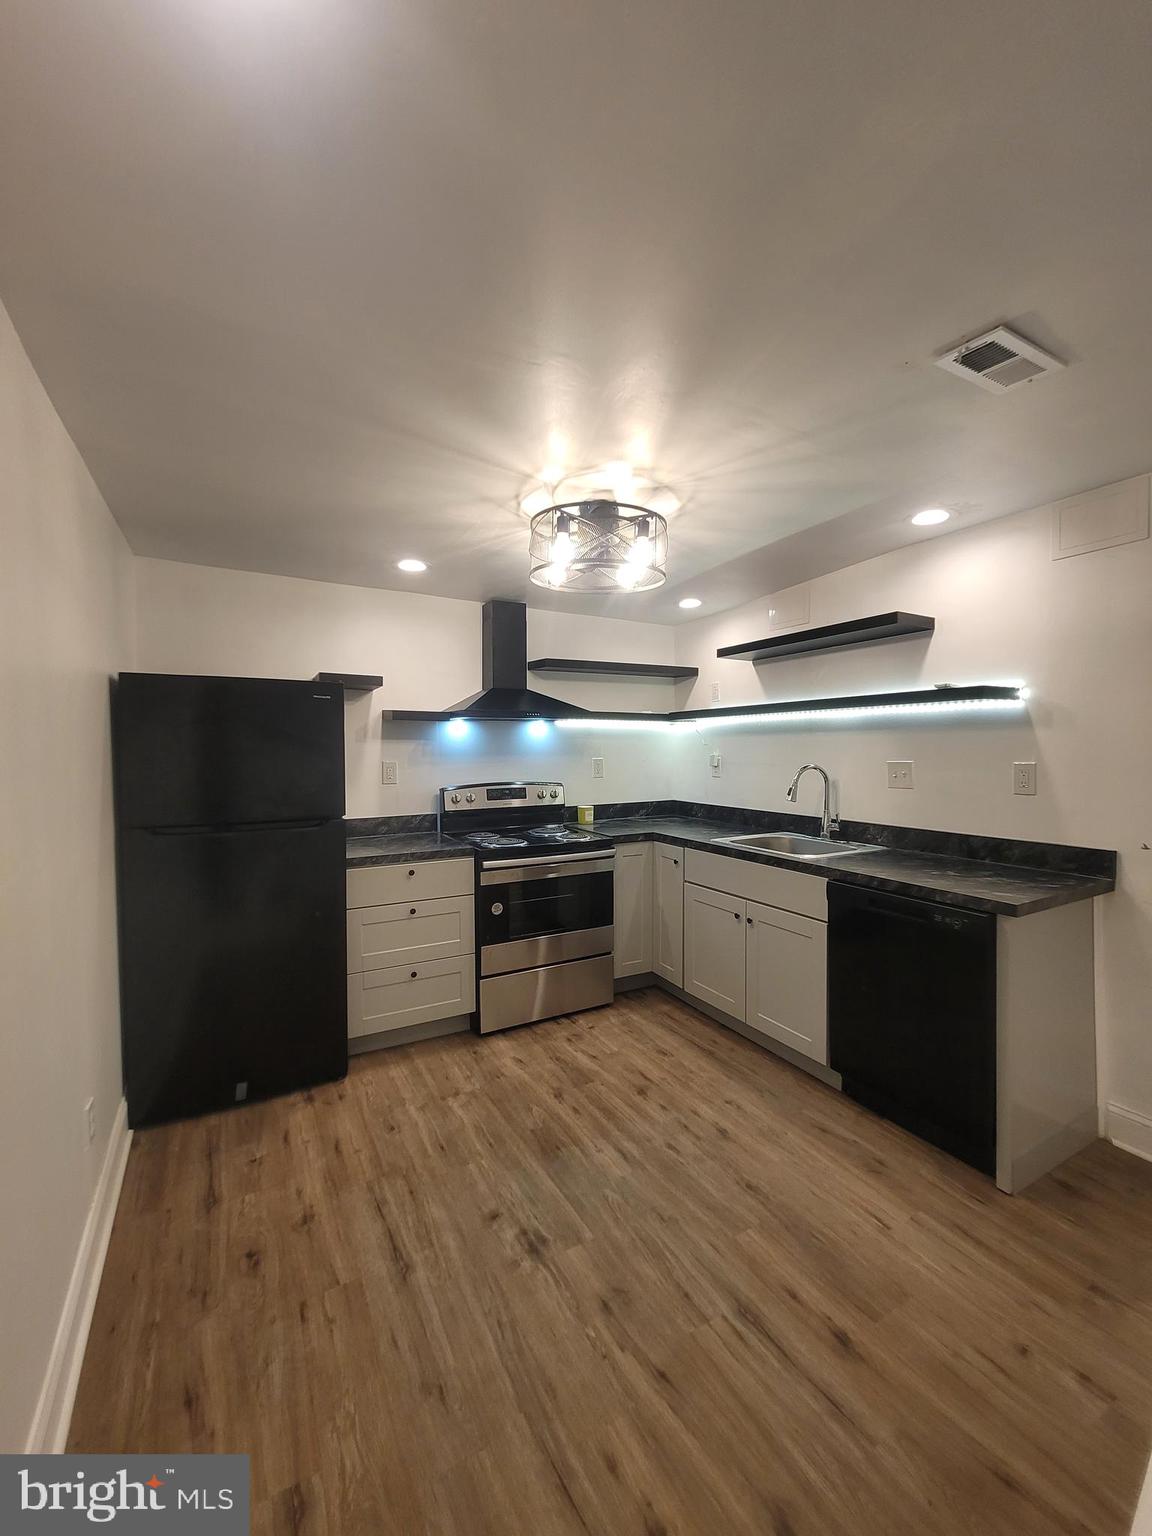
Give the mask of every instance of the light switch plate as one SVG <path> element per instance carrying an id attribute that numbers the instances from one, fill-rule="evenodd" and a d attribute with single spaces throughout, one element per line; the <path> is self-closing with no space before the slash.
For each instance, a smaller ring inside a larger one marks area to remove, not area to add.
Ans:
<path id="1" fill-rule="evenodd" d="M 592 779 L 601 781 L 604 777 L 604 757 L 594 757 L 591 759 L 592 771 Z"/>
<path id="2" fill-rule="evenodd" d="M 1037 766 L 1035 762 L 1015 762 L 1013 766 L 1013 794 L 1018 795 L 1035 795 L 1037 791 Z"/>
<path id="3" fill-rule="evenodd" d="M 887 762 L 888 784 L 889 789 L 914 789 L 914 762 L 910 760 L 905 761 L 891 761 Z"/>
<path id="4" fill-rule="evenodd" d="M 711 684 L 711 703 L 719 703 L 721 698 L 719 681 L 713 681 Z"/>
<path id="5" fill-rule="evenodd" d="M 711 773 L 711 777 L 718 778 L 722 776 L 722 755 L 719 753 L 712 753 L 709 760 Z"/>
<path id="6" fill-rule="evenodd" d="M 396 761 L 384 760 L 382 764 L 381 780 L 384 785 L 396 785 L 398 782 L 398 765 Z"/>

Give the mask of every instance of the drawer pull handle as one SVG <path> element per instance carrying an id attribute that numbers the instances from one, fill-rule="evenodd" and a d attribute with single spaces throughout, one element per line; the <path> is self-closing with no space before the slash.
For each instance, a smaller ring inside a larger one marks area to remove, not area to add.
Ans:
<path id="1" fill-rule="evenodd" d="M 673 861 L 674 866 L 678 866 L 680 861 L 676 858 L 674 858 Z"/>
<path id="2" fill-rule="evenodd" d="M 412 979 L 416 979 L 418 975 L 418 971 L 414 970 L 410 973 Z"/>
<path id="3" fill-rule="evenodd" d="M 740 919 L 740 912 L 734 912 L 733 916 L 738 922 Z"/>
<path id="4" fill-rule="evenodd" d="M 416 915 L 417 911 L 416 907 L 410 907 L 410 915 Z"/>
<path id="5" fill-rule="evenodd" d="M 748 925 L 751 926 L 753 925 L 753 920 L 750 916 L 746 920 Z"/>
<path id="6" fill-rule="evenodd" d="M 414 877 L 415 873 L 416 873 L 414 869 L 410 869 L 406 872 L 409 878 Z"/>

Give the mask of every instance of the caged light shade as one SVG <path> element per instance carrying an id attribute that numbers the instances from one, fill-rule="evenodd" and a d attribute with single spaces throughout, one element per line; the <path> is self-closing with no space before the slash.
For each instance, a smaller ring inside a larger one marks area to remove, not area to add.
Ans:
<path id="1" fill-rule="evenodd" d="M 530 578 L 533 583 L 554 590 L 581 592 L 641 592 L 661 586 L 667 578 L 668 534 L 666 517 L 643 507 L 611 500 L 601 499 L 555 505 L 532 516 L 530 539 Z"/>

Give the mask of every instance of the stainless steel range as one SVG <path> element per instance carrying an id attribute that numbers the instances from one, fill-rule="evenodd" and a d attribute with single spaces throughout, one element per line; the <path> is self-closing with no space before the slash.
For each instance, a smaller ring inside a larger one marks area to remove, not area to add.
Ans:
<path id="1" fill-rule="evenodd" d="M 551 781 L 459 785 L 442 788 L 439 797 L 440 830 L 469 844 L 475 850 L 478 984 L 477 1031 L 486 1033 L 609 1003 L 613 996 L 613 882 L 615 847 L 609 840 L 564 822 L 564 786 Z"/>

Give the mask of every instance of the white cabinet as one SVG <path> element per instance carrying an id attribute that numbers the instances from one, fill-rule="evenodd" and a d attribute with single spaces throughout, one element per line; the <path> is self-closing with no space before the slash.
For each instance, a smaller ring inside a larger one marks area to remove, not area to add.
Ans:
<path id="1" fill-rule="evenodd" d="M 470 896 L 435 899 L 353 909 L 348 912 L 348 972 L 353 973 L 427 960 L 452 958 L 474 952 L 474 899 Z"/>
<path id="2" fill-rule="evenodd" d="M 474 863 L 471 858 L 454 858 L 349 869 L 347 876 L 347 908 L 352 909 L 455 896 L 472 896 L 475 882 Z"/>
<path id="3" fill-rule="evenodd" d="M 646 973 L 652 971 L 652 843 L 619 844 L 616 849 L 614 888 L 614 973 L 617 978 Z"/>
<path id="4" fill-rule="evenodd" d="M 827 1065 L 827 924 L 816 919 L 749 901 L 747 905 L 747 985 L 745 1022 L 782 1044 L 822 1064 Z"/>
<path id="5" fill-rule="evenodd" d="M 827 880 L 820 874 L 781 868 L 754 860 L 700 850 L 686 849 L 685 878 L 691 883 L 740 896 L 749 901 L 794 912 L 824 921 L 827 917 Z"/>
<path id="6" fill-rule="evenodd" d="M 823 1065 L 827 1065 L 827 900 L 824 880 L 689 849 L 683 905 L 683 990 L 776 1042 Z M 771 895 L 772 903 L 754 899 L 754 895 Z M 699 885 L 693 877 L 703 877 L 708 883 Z"/>
<path id="7" fill-rule="evenodd" d="M 653 942 L 652 969 L 655 974 L 677 986 L 683 986 L 684 884 L 684 851 L 681 847 L 656 842 L 653 846 Z"/>
<path id="8" fill-rule="evenodd" d="M 734 1018 L 743 1021 L 746 1007 L 746 904 L 743 898 L 686 883 L 684 890 L 684 990 Z"/>
<path id="9" fill-rule="evenodd" d="M 348 975 L 349 1021 L 348 1032 L 350 1039 L 469 1014 L 475 1009 L 475 977 L 474 956 L 468 955 L 461 958 L 425 962 Z"/>
<path id="10" fill-rule="evenodd" d="M 469 858 L 350 869 L 347 879 L 348 1034 L 353 1039 L 464 1016 L 475 1010 L 474 862 Z"/>

